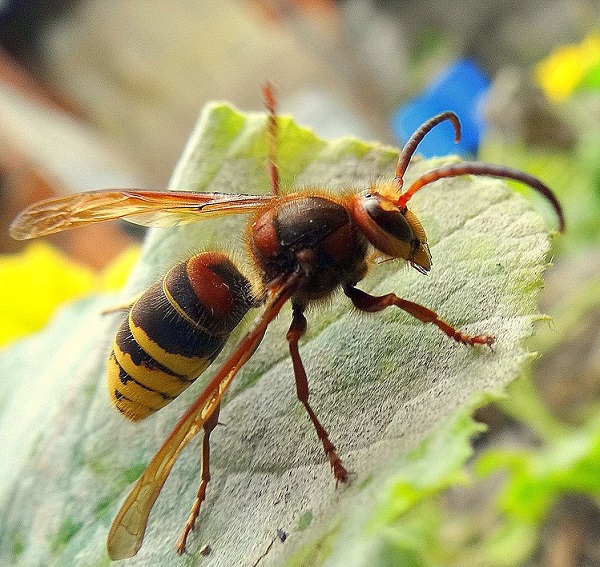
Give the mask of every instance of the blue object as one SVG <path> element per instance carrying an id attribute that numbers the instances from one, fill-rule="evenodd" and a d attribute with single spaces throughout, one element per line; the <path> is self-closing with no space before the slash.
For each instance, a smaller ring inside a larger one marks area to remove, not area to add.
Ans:
<path id="1" fill-rule="evenodd" d="M 451 123 L 442 123 L 429 132 L 418 146 L 417 153 L 427 157 L 455 154 L 463 155 L 476 154 L 485 124 L 480 111 L 480 104 L 490 86 L 490 80 L 476 63 L 468 59 L 463 59 L 457 61 L 448 67 L 422 95 L 410 101 L 396 112 L 392 119 L 392 130 L 401 143 L 405 143 L 415 130 L 424 122 L 435 115 L 447 110 L 453 110 L 460 118 L 462 129 L 462 139 L 458 144 L 454 144 L 454 131 Z"/>

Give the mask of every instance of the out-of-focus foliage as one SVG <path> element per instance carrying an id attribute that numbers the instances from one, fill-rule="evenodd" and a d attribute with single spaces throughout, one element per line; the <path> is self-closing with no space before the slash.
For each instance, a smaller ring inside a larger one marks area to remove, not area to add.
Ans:
<path id="1" fill-rule="evenodd" d="M 481 145 L 479 157 L 483 160 L 504 163 L 525 170 L 539 177 L 556 191 L 565 209 L 568 228 L 565 237 L 557 240 L 555 251 L 559 253 L 579 253 L 583 247 L 600 243 L 600 113 L 600 83 L 593 78 L 600 75 L 600 33 L 587 37 L 580 45 L 566 46 L 558 49 L 535 69 L 535 75 L 544 93 L 552 103 L 551 109 L 574 134 L 574 143 L 567 148 L 555 149 L 550 139 L 538 146 L 524 145 L 521 141 L 507 142 L 496 137 L 487 137 Z M 555 133 L 550 131 L 546 134 L 550 137 Z"/>
<path id="2" fill-rule="evenodd" d="M 558 496 L 567 492 L 575 492 L 588 494 L 594 497 L 600 497 L 600 411 L 592 415 L 586 422 L 545 443 L 539 451 L 511 450 L 503 450 L 489 451 L 480 458 L 477 464 L 478 473 L 485 474 L 507 468 L 509 476 L 500 496 L 500 510 L 516 521 L 539 524 L 546 517 L 550 507 Z"/>

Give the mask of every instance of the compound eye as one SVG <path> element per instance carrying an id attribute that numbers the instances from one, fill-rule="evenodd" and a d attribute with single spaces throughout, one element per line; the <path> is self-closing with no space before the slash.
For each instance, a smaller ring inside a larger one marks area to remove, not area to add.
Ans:
<path id="1" fill-rule="evenodd" d="M 399 258 L 407 260 L 411 265 L 423 273 L 427 272 L 431 265 L 431 260 L 427 246 L 427 238 L 421 224 L 416 216 L 410 210 L 398 208 L 394 202 L 377 193 L 365 192 L 354 197 L 351 202 L 352 215 L 360 229 L 372 245 L 381 252 L 393 258 Z"/>
<path id="2" fill-rule="evenodd" d="M 397 240 L 411 244 L 416 239 L 413 231 L 405 216 L 404 212 L 399 209 L 393 204 L 386 200 L 381 199 L 379 196 L 367 194 L 363 202 L 363 208 L 373 222 L 381 229 Z"/>

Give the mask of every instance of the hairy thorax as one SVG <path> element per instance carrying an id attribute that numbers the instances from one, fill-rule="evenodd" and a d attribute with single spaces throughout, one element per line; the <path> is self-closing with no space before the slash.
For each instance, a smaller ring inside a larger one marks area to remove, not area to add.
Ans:
<path id="1" fill-rule="evenodd" d="M 288 274 L 298 270 L 303 270 L 307 278 L 293 298 L 296 303 L 306 303 L 329 296 L 339 286 L 358 283 L 364 276 L 367 270 L 365 261 L 368 245 L 367 240 L 358 229 L 349 212 L 343 205 L 329 197 L 317 195 L 309 195 L 283 199 L 257 216 L 250 225 L 248 238 L 250 251 L 263 274 L 264 285 L 284 274 Z"/>

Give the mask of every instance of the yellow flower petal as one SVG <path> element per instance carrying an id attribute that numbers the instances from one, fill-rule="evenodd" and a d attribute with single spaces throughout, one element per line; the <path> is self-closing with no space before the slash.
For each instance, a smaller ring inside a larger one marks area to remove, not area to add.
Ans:
<path id="1" fill-rule="evenodd" d="M 0 255 L 0 346 L 19 337 L 37 330 L 43 327 L 60 304 L 90 292 L 94 288 L 95 276 L 93 271 L 79 264 L 73 262 L 53 247 L 43 242 L 36 242 L 28 246 L 23 253 L 12 255 Z"/>
<path id="2" fill-rule="evenodd" d="M 47 243 L 41 241 L 32 243 L 21 254 L 7 255 L 0 255 L 0 347 L 14 340 L 43 328 L 60 305 L 96 290 L 103 291 L 115 291 L 123 286 L 132 268 L 138 260 L 140 252 L 139 247 L 132 246 L 119 255 L 100 276 L 91 269 L 75 262 Z"/>
<path id="3" fill-rule="evenodd" d="M 537 65 L 535 71 L 535 79 L 547 97 L 554 102 L 559 102 L 567 98 L 575 89 L 587 71 L 600 61 L 600 32 L 589 36 L 579 44 L 563 46 L 554 51 Z"/>
<path id="4" fill-rule="evenodd" d="M 139 246 L 131 246 L 119 254 L 104 271 L 101 280 L 101 289 L 105 291 L 115 291 L 121 289 L 126 282 L 133 267 L 139 259 L 141 250 Z"/>

